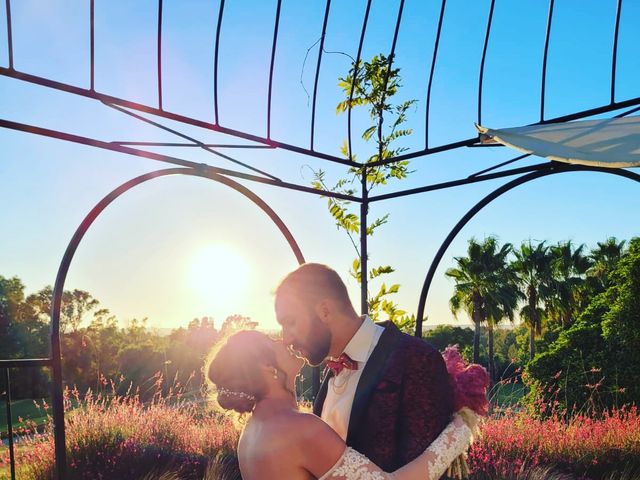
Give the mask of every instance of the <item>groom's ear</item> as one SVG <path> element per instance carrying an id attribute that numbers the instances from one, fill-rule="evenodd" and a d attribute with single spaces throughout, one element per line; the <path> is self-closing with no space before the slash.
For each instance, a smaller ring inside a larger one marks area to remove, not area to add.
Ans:
<path id="1" fill-rule="evenodd" d="M 322 322 L 326 324 L 329 323 L 329 320 L 331 312 L 331 307 L 328 299 L 324 299 L 317 303 L 315 307 L 315 312 Z"/>

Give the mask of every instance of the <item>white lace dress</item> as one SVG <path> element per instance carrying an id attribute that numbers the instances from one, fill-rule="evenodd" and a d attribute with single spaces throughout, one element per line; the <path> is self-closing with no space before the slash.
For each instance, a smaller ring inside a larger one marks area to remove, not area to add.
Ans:
<path id="1" fill-rule="evenodd" d="M 444 474 L 451 463 L 462 453 L 467 449 L 471 441 L 472 433 L 470 429 L 460 416 L 456 414 L 453 420 L 424 452 L 410 463 L 392 473 L 386 473 L 373 463 L 365 456 L 349 447 L 347 447 L 338 462 L 318 480 L 437 480 Z"/>

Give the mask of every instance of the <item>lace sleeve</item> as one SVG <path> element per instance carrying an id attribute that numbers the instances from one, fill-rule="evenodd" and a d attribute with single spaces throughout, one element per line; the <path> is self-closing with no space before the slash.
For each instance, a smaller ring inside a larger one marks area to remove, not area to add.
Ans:
<path id="1" fill-rule="evenodd" d="M 349 447 L 345 451 L 334 466 L 318 480 L 435 480 L 441 477 L 455 458 L 466 450 L 471 440 L 472 432 L 459 415 L 455 415 L 453 420 L 424 452 L 413 461 L 393 473 L 385 473 L 365 456 Z"/>
<path id="2" fill-rule="evenodd" d="M 332 479 L 339 480 L 393 480 L 393 474 L 385 473 L 365 456 L 350 447 L 347 447 L 338 462 L 325 474 L 318 480 L 328 480 Z"/>

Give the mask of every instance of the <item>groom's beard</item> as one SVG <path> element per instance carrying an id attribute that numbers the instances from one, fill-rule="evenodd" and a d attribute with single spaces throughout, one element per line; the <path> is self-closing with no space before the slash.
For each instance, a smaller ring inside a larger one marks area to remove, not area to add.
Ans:
<path id="1" fill-rule="evenodd" d="M 331 333 L 325 324 L 318 317 L 312 319 L 309 334 L 305 340 L 305 344 L 299 346 L 303 352 L 304 357 L 311 366 L 318 366 L 325 360 L 329 353 L 331 342 Z"/>

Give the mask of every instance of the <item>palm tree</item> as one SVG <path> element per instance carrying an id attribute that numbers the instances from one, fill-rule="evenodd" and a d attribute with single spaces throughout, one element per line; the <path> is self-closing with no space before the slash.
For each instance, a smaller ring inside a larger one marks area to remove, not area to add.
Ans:
<path id="1" fill-rule="evenodd" d="M 522 243 L 519 249 L 514 250 L 515 260 L 512 265 L 517 277 L 517 282 L 525 299 L 525 304 L 520 312 L 520 316 L 530 328 L 530 358 L 533 359 L 536 351 L 535 338 L 542 333 L 542 324 L 545 314 L 541 307 L 548 299 L 552 290 L 552 258 L 548 246 L 543 242 L 533 245 L 530 240 L 526 243 Z"/>
<path id="2" fill-rule="evenodd" d="M 512 319 L 518 299 L 518 292 L 515 286 L 515 277 L 512 271 L 508 268 L 507 257 L 512 249 L 511 243 L 500 247 L 495 237 L 489 237 L 480 244 L 472 238 L 469 242 L 466 257 L 455 257 L 456 267 L 448 269 L 445 274 L 455 280 L 454 293 L 449 302 L 452 313 L 456 316 L 460 310 L 464 310 L 471 318 L 475 326 L 474 339 L 474 363 L 479 363 L 480 330 L 481 324 L 487 323 L 489 332 L 489 372 L 492 379 L 495 375 L 493 357 L 493 326 L 506 317 Z"/>
<path id="3" fill-rule="evenodd" d="M 585 245 L 583 244 L 574 249 L 572 241 L 566 241 L 550 247 L 552 274 L 551 292 L 546 304 L 548 314 L 550 318 L 556 321 L 565 329 L 571 325 L 576 314 L 584 302 L 584 298 L 586 294 L 585 276 L 592 264 L 590 258 L 584 254 Z"/>
<path id="4" fill-rule="evenodd" d="M 600 293 L 610 286 L 610 281 L 609 276 L 611 272 L 615 267 L 624 253 L 625 241 L 619 241 L 614 237 L 609 237 L 603 242 L 597 242 L 597 247 L 591 250 L 590 254 L 590 258 L 593 262 L 591 268 L 586 272 L 594 285 L 596 293 Z"/>
<path id="5" fill-rule="evenodd" d="M 521 295 L 516 285 L 515 273 L 505 261 L 496 260 L 502 265 L 496 271 L 494 292 L 487 298 L 485 298 L 485 306 L 486 320 L 488 332 L 488 343 L 489 373 L 492 380 L 496 380 L 494 342 L 494 327 L 500 323 L 505 318 L 513 323 L 516 308 Z"/>

